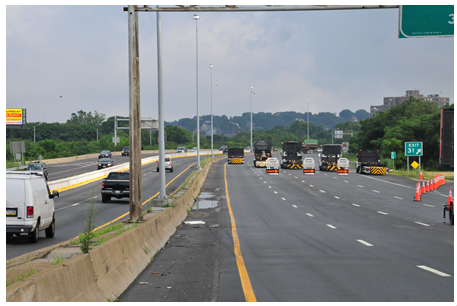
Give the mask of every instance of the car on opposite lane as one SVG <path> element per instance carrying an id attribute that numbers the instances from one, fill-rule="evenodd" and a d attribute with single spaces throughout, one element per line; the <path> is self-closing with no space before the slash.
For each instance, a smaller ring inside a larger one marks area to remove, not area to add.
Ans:
<path id="1" fill-rule="evenodd" d="M 99 155 L 99 159 L 106 158 L 112 158 L 112 153 L 108 150 L 102 150 Z"/>
<path id="2" fill-rule="evenodd" d="M 40 162 L 34 162 L 30 164 L 27 167 L 26 171 L 41 173 L 39 174 L 47 180 L 48 180 L 48 172 L 47 168 L 45 164 Z"/>
<path id="3" fill-rule="evenodd" d="M 127 147 L 125 147 L 122 149 L 121 156 L 129 156 L 130 149 L 127 145 Z"/>
<path id="4" fill-rule="evenodd" d="M 169 156 L 165 156 L 165 170 L 170 170 L 168 171 L 173 172 L 173 166 L 171 158 Z M 157 161 L 157 166 L 156 171 L 159 172 L 159 161 Z"/>
<path id="5" fill-rule="evenodd" d="M 114 166 L 114 163 L 112 159 L 110 158 L 103 158 L 99 160 L 98 166 L 98 170 L 105 168 L 111 167 Z"/>
<path id="6" fill-rule="evenodd" d="M 176 153 L 183 153 L 187 152 L 187 149 L 184 147 L 179 147 L 176 149 Z"/>

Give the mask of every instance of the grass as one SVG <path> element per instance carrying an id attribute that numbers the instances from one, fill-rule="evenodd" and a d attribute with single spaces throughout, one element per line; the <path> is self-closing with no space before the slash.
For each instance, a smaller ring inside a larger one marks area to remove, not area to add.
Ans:
<path id="1" fill-rule="evenodd" d="M 8 287 L 8 286 L 24 279 L 32 275 L 36 274 L 36 269 L 30 267 L 30 272 L 28 273 L 22 273 L 16 278 L 15 278 L 11 281 L 6 281 L 6 287 Z"/>
<path id="2" fill-rule="evenodd" d="M 63 261 L 64 259 L 64 255 L 63 257 L 62 252 L 59 256 L 59 254 L 55 254 L 53 255 L 54 261 L 52 264 L 52 266 L 56 265 Z"/>

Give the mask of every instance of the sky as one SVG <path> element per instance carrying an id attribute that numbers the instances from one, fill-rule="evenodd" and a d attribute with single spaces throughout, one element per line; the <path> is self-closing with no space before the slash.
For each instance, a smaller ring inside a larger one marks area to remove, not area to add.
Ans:
<path id="1" fill-rule="evenodd" d="M 355 111 L 363 109 L 369 112 L 371 105 L 383 105 L 383 97 L 404 96 L 407 90 L 420 90 L 421 95 L 439 94 L 454 103 L 454 38 L 398 38 L 399 9 L 273 12 L 199 12 L 200 19 L 196 22 L 193 18 L 194 12 L 162 12 L 163 89 L 164 121 L 171 121 L 197 116 L 197 78 L 196 33 L 198 27 L 198 106 L 200 115 L 210 115 L 212 102 L 214 115 L 239 116 L 245 112 L 250 112 L 251 100 L 253 113 L 292 111 L 304 113 L 308 110 L 313 113 L 328 112 L 339 114 L 344 109 Z M 128 40 L 128 17 L 121 4 L 112 6 L 102 5 L 4 5 L 6 17 L 5 89 L 6 95 L 6 108 L 26 108 L 28 122 L 64 122 L 79 111 L 104 113 L 105 117 L 129 115 Z M 158 118 L 157 48 L 156 12 L 139 12 L 139 30 L 141 117 Z"/>

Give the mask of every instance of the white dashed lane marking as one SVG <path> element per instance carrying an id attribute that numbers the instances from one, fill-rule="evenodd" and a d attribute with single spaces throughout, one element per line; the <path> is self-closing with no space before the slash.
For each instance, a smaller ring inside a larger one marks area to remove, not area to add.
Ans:
<path id="1" fill-rule="evenodd" d="M 306 215 L 310 216 L 308 217 L 313 217 L 313 215 L 309 213 L 306 213 Z"/>
<path id="2" fill-rule="evenodd" d="M 295 205 L 291 205 L 295 208 L 297 208 L 297 206 Z"/>
<path id="3" fill-rule="evenodd" d="M 395 196 L 393 197 L 400 200 L 403 200 L 403 198 Z"/>
<path id="4" fill-rule="evenodd" d="M 363 244 L 367 246 L 373 246 L 373 245 L 363 240 L 357 240 L 358 242 Z"/>
<path id="5" fill-rule="evenodd" d="M 332 229 L 336 229 L 336 227 L 330 224 L 327 224 L 325 225 Z"/>
<path id="6" fill-rule="evenodd" d="M 387 215 L 389 214 L 381 211 L 377 211 L 377 213 L 385 215 Z"/>
<path id="7" fill-rule="evenodd" d="M 449 277 L 452 275 L 447 274 L 442 272 L 426 266 L 422 265 L 417 265 L 417 267 L 422 269 L 436 274 L 444 277 Z"/>
<path id="8" fill-rule="evenodd" d="M 415 222 L 415 223 L 420 225 L 427 226 L 427 227 L 431 225 L 419 222 Z"/>
<path id="9" fill-rule="evenodd" d="M 431 207 L 435 207 L 435 206 L 427 204 L 422 204 L 425 206 Z"/>
<path id="10" fill-rule="evenodd" d="M 375 190 L 371 190 L 376 193 L 380 193 L 380 191 Z"/>
<path id="11" fill-rule="evenodd" d="M 364 186 L 360 185 L 356 185 L 359 186 L 357 187 L 364 188 Z"/>
<path id="12" fill-rule="evenodd" d="M 320 192 L 325 193 L 325 191 L 323 190 L 319 190 Z"/>
<path id="13" fill-rule="evenodd" d="M 353 206 L 360 207 L 360 205 L 352 203 Z"/>
<path id="14" fill-rule="evenodd" d="M 283 197 L 282 196 L 282 200 L 286 201 L 287 200 Z"/>

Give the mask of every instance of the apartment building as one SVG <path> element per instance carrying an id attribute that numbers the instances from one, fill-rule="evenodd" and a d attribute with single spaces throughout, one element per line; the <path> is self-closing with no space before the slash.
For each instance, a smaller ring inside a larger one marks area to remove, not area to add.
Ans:
<path id="1" fill-rule="evenodd" d="M 381 105 L 370 106 L 370 113 L 371 117 L 375 116 L 379 112 L 387 110 L 390 108 L 403 103 L 408 100 L 410 96 L 423 99 L 425 101 L 433 102 L 437 103 L 440 108 L 444 105 L 449 105 L 449 97 L 442 97 L 437 94 L 430 94 L 425 97 L 419 93 L 419 90 L 407 90 L 405 96 L 397 97 L 384 97 L 383 99 L 384 103 Z"/>

